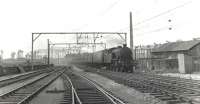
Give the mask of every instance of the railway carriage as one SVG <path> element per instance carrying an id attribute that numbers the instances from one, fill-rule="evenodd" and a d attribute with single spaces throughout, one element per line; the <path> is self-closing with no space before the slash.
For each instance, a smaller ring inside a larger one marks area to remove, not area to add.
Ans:
<path id="1" fill-rule="evenodd" d="M 66 56 L 70 56 L 72 63 L 76 63 L 90 65 L 100 68 L 101 67 L 106 67 L 106 69 L 114 71 L 125 72 L 133 72 L 133 65 L 132 52 L 130 48 L 126 47 L 126 45 L 125 45 L 122 47 L 120 46 L 112 48 L 99 51 L 92 53 L 85 53 L 78 55 L 74 55 L 72 59 L 72 56 L 68 55 Z M 70 57 L 66 57 L 66 59 L 68 58 Z"/>

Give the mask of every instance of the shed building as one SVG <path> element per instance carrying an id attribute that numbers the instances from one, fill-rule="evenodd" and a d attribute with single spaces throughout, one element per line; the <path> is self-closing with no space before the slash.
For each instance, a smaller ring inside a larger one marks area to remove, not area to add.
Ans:
<path id="1" fill-rule="evenodd" d="M 171 71 L 183 73 L 191 73 L 195 71 L 200 71 L 200 40 L 192 40 L 188 41 L 183 41 L 171 42 L 163 44 L 160 47 L 153 49 L 152 54 L 152 65 L 153 69 L 169 70 Z"/>

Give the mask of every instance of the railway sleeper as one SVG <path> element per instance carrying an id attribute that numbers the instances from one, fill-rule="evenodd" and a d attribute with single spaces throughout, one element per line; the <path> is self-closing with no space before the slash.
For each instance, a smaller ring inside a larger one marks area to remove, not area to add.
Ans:
<path id="1" fill-rule="evenodd" d="M 60 101 L 59 104 L 72 104 L 72 99 L 64 99 Z"/>
<path id="2" fill-rule="evenodd" d="M 20 99 L 21 101 L 21 99 L 14 97 L 7 99 L 1 99 L 0 102 L 18 102 Z"/>
<path id="3" fill-rule="evenodd" d="M 165 101 L 172 100 L 176 100 L 178 99 L 168 96 L 162 96 L 164 97 L 159 97 L 160 100 Z"/>
<path id="4" fill-rule="evenodd" d="M 89 98 L 91 99 L 87 98 L 88 99 L 79 99 L 84 102 L 89 102 L 102 101 L 107 101 L 105 99 L 101 98 Z"/>
<path id="5" fill-rule="evenodd" d="M 58 103 L 60 104 L 72 104 L 72 102 L 65 101 L 61 101 L 61 102 Z"/>
<path id="6" fill-rule="evenodd" d="M 58 103 L 62 104 L 72 104 L 72 96 L 70 92 L 66 93 L 65 93 L 62 100 Z"/>
<path id="7" fill-rule="evenodd" d="M 158 89 L 166 89 L 163 91 L 168 90 L 170 90 L 169 94 L 170 93 L 172 93 L 172 96 L 174 92 L 175 93 L 178 93 L 174 95 L 175 96 L 178 98 L 180 93 L 181 94 L 183 94 L 184 91 L 185 93 L 184 97 L 186 96 L 195 95 L 199 95 L 195 93 L 196 94 L 189 92 L 186 91 L 192 89 L 188 87 L 191 87 L 189 86 L 184 86 L 185 83 L 183 81 L 180 85 L 179 83 L 181 82 L 176 81 L 178 82 L 174 82 L 174 84 L 177 83 L 177 85 L 173 86 L 175 85 L 171 86 L 169 81 L 168 83 L 167 83 L 163 85 L 159 85 L 164 83 L 160 82 L 162 81 L 154 81 L 150 83 L 147 82 L 147 78 L 146 80 L 143 80 L 145 78 L 141 79 L 135 79 L 133 78 L 134 81 L 140 80 L 142 80 L 141 82 L 143 82 L 143 84 L 147 84 L 151 86 L 154 85 L 154 87 L 158 87 Z M 139 89 L 146 90 L 142 87 L 141 89 L 140 86 L 142 85 L 133 84 L 129 84 L 129 83 L 133 83 L 131 81 L 127 81 L 123 84 L 128 85 L 130 85 Z M 181 96 L 180 98 L 185 100 L 186 101 L 188 100 L 188 102 L 191 100 L 186 99 L 188 98 L 183 98 L 182 95 Z M 156 86 L 154 84 L 160 84 Z M 115 79 L 113 78 L 109 77 L 112 79 Z M 164 86 L 168 85 L 167 86 L 167 87 Z M 134 77 L 136 77 L 135 75 Z M 181 102 L 183 102 L 182 100 Z M 134 83 L 136 82 L 133 82 Z"/>
<path id="8" fill-rule="evenodd" d="M 136 87 L 136 89 L 144 90 L 144 88 L 143 87 L 141 87 L 141 85 L 140 86 L 137 86 L 137 87 L 136 86 L 133 86 L 135 88 Z M 162 87 L 163 87 L 163 85 L 161 86 L 161 85 L 158 85 L 153 87 L 159 87 L 159 89 L 163 89 Z M 154 85 L 155 83 L 157 83 L 157 82 L 150 82 L 150 86 Z M 146 83 L 149 84 L 149 82 L 146 81 L 145 85 Z M 144 85 L 144 82 L 143 81 L 145 81 L 145 80 L 142 81 Z M 134 85 L 132 84 L 132 85 Z M 138 79 L 139 80 L 139 79 Z M 141 79 L 140 80 L 141 80 Z M 133 82 L 134 83 L 134 82 Z M 125 83 L 126 84 L 126 83 Z M 177 90 L 176 91 L 177 91 Z"/>
<path id="9" fill-rule="evenodd" d="M 17 102 L 7 101 L 9 102 L 0 102 L 0 104 L 17 104 Z"/>
<path id="10" fill-rule="evenodd" d="M 184 101 L 182 101 L 178 99 L 174 99 L 176 100 L 169 100 L 165 101 L 168 102 L 165 104 L 182 104 L 187 102 Z M 189 103 L 187 103 L 187 104 L 188 104 Z"/>
<path id="11" fill-rule="evenodd" d="M 90 101 L 82 102 L 82 104 L 113 104 L 111 102 L 105 101 L 101 100 L 103 101 Z"/>
<path id="12" fill-rule="evenodd" d="M 188 96 L 200 96 L 200 93 L 196 92 L 190 92 L 186 91 L 182 93 L 183 95 Z"/>
<path id="13" fill-rule="evenodd" d="M 88 96 L 86 97 L 80 96 L 79 95 L 80 99 L 87 100 L 99 100 L 100 99 L 101 100 L 106 99 L 101 96 Z"/>
<path id="14" fill-rule="evenodd" d="M 200 83 L 199 82 L 197 83 L 193 83 L 193 81 L 192 80 L 186 81 L 185 81 L 178 79 L 177 81 L 177 78 L 173 78 L 174 79 L 170 80 L 172 78 L 169 77 L 165 77 L 167 78 L 163 77 L 165 76 L 157 77 L 159 75 L 155 76 L 154 75 L 153 79 L 158 80 L 160 81 L 169 83 L 174 86 L 179 87 L 190 89 L 193 88 L 194 90 L 194 87 L 197 91 L 198 89 L 198 87 Z M 152 78 L 151 76 L 150 78 Z"/>

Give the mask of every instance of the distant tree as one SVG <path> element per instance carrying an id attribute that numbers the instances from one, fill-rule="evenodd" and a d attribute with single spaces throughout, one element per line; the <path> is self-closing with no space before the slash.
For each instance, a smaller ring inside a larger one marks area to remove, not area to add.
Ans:
<path id="1" fill-rule="evenodd" d="M 1 54 L 2 56 L 4 52 L 2 51 L 4 50 L 1 50 Z"/>
<path id="2" fill-rule="evenodd" d="M 25 57 L 26 59 L 27 64 L 28 64 L 29 66 L 31 57 L 30 53 L 26 53 Z"/>
<path id="3" fill-rule="evenodd" d="M 3 50 L 1 50 L 0 57 L 1 55 L 1 61 L 3 58 Z"/>
<path id="4" fill-rule="evenodd" d="M 27 59 L 29 58 L 29 54 L 28 52 L 25 56 L 26 60 Z"/>
<path id="5" fill-rule="evenodd" d="M 11 55 L 11 59 L 15 59 L 16 52 L 12 52 Z"/>
<path id="6" fill-rule="evenodd" d="M 180 39 L 176 40 L 176 42 L 183 42 L 181 41 L 183 40 Z"/>
<path id="7" fill-rule="evenodd" d="M 17 58 L 23 58 L 23 53 L 24 51 L 20 49 L 19 49 L 17 53 Z"/>
<path id="8" fill-rule="evenodd" d="M 31 57 L 30 53 L 27 53 L 25 56 L 26 59 L 30 59 Z"/>
<path id="9" fill-rule="evenodd" d="M 48 59 L 46 55 L 44 57 L 43 55 L 43 60 L 46 65 L 48 60 Z"/>
<path id="10" fill-rule="evenodd" d="M 4 54 L 3 50 L 0 50 L 0 60 L 4 59 L 3 58 L 3 52 Z"/>

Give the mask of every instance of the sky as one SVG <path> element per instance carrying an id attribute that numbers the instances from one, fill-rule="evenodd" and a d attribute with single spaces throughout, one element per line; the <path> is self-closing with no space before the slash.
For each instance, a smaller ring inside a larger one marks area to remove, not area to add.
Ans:
<path id="1" fill-rule="evenodd" d="M 163 43 L 167 41 L 185 40 L 189 40 L 200 37 L 200 31 L 199 27 L 200 23 L 200 13 L 199 15 L 200 5 L 199 7 L 200 1 L 198 0 L 0 0 L 0 49 L 4 51 L 4 58 L 10 57 L 10 53 L 19 49 L 23 49 L 25 53 L 31 50 L 31 33 L 34 32 L 127 32 L 129 36 L 129 13 L 132 12 L 133 25 L 134 45 L 145 45 L 157 43 Z M 48 38 L 53 42 L 74 42 L 73 36 L 55 36 L 45 35 L 47 36 L 42 36 L 35 42 L 34 46 L 37 50 L 37 48 L 46 48 Z M 118 36 L 109 36 L 111 37 L 106 37 L 108 42 L 115 41 L 116 43 L 120 41 Z M 169 28 L 173 28 L 170 31 Z"/>

